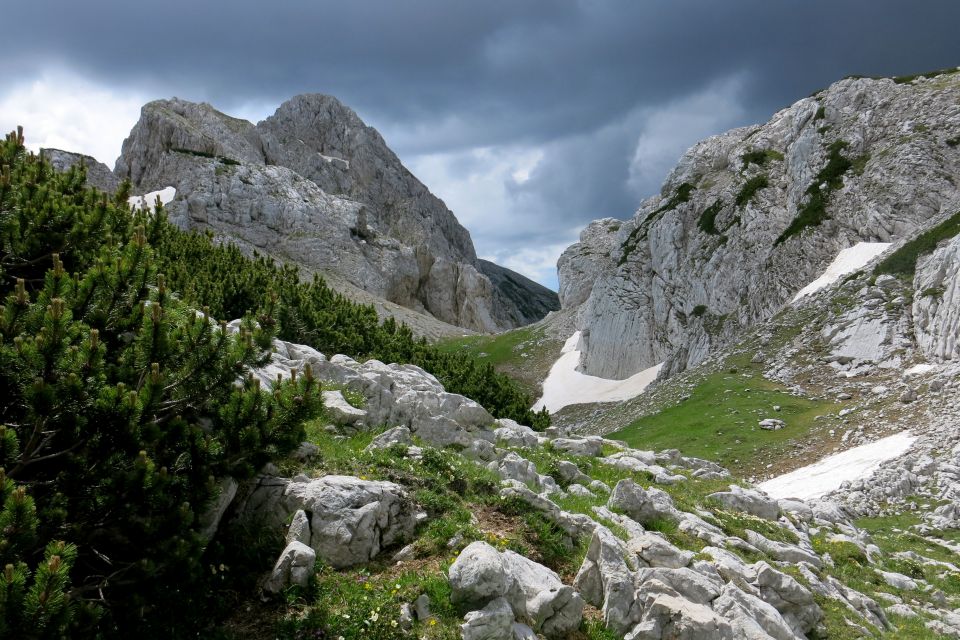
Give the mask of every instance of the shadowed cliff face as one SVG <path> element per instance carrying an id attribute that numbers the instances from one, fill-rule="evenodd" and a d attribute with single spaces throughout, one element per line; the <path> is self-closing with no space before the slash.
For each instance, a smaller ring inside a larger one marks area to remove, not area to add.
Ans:
<path id="1" fill-rule="evenodd" d="M 666 360 L 666 372 L 681 370 L 703 360 L 715 348 L 729 343 L 747 327 L 772 315 L 801 288 L 817 277 L 839 251 L 858 242 L 891 242 L 905 237 L 937 215 L 951 213 L 960 193 L 955 177 L 960 174 L 960 110 L 960 73 L 902 83 L 887 79 L 846 79 L 774 115 L 768 123 L 734 130 L 699 142 L 684 155 L 658 194 L 644 202 L 633 218 L 622 223 L 611 219 L 593 222 L 558 262 L 562 306 L 575 313 L 586 338 L 584 369 L 595 376 L 622 378 Z"/>
<path id="2" fill-rule="evenodd" d="M 539 319 L 557 305 L 555 294 L 509 271 L 510 292 L 502 291 L 481 271 L 469 233 L 443 204 L 401 164 L 376 130 L 365 125 L 354 112 L 328 95 L 299 95 L 280 106 L 274 115 L 256 125 L 222 114 L 209 105 L 175 99 L 151 102 L 143 107 L 140 120 L 125 141 L 114 171 L 119 178 L 130 178 L 137 192 L 175 186 L 178 197 L 167 207 L 172 220 L 184 228 L 208 229 L 228 240 L 344 282 L 390 302 L 431 315 L 444 322 L 479 331 L 500 331 Z"/>

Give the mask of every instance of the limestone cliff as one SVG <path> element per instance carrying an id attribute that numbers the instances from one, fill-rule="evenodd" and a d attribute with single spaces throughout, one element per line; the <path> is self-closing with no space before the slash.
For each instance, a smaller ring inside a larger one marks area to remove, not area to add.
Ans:
<path id="1" fill-rule="evenodd" d="M 956 236 L 927 257 L 920 260 L 914 282 L 913 315 L 914 336 L 921 351 L 930 359 L 936 361 L 960 361 L 960 236 Z"/>
<path id="2" fill-rule="evenodd" d="M 225 115 L 210 106 L 176 99 L 151 102 L 143 107 L 140 119 L 125 142 L 114 173 L 131 180 L 137 193 L 173 186 L 178 190 L 175 200 L 167 206 L 171 219 L 183 228 L 208 229 L 228 240 L 297 264 L 385 300 L 432 316 L 444 322 L 479 331 L 499 331 L 538 319 L 550 311 L 550 304 L 520 307 L 516 296 L 501 290 L 482 272 L 469 234 L 445 206 L 403 166 L 376 130 L 364 124 L 354 112 L 329 95 L 300 95 L 282 104 L 273 115 L 257 125 Z M 540 287 L 530 287 L 525 297 L 539 299 L 545 295 Z"/>
<path id="3" fill-rule="evenodd" d="M 660 194 L 645 201 L 632 219 L 620 224 L 610 219 L 589 225 L 579 243 L 566 250 L 558 265 L 563 309 L 575 312 L 586 339 L 585 372 L 619 379 L 666 360 L 668 372 L 680 370 L 703 360 L 715 348 L 729 343 L 746 327 L 771 316 L 801 288 L 816 277 L 840 250 L 861 241 L 895 243 L 940 214 L 945 214 L 957 196 L 960 171 L 960 73 L 902 82 L 886 79 L 846 79 L 778 113 L 766 124 L 740 128 L 702 141 L 689 150 L 666 179 Z"/>

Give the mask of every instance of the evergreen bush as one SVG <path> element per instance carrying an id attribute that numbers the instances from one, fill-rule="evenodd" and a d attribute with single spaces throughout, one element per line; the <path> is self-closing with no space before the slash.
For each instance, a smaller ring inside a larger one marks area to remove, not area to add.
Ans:
<path id="1" fill-rule="evenodd" d="M 22 131 L 7 137 L 0 148 L 0 341 L 0 499 L 0 636 L 23 638 L 90 634 L 98 616 L 105 616 L 97 630 L 119 634 L 167 627 L 165 599 L 182 596 L 202 586 L 201 556 L 205 545 L 197 523 L 215 492 L 216 477 L 248 478 L 266 462 L 290 450 L 303 439 L 303 423 L 320 409 L 319 387 L 308 374 L 264 388 L 244 375 L 248 368 L 264 363 L 272 335 L 272 306 L 259 307 L 260 327 L 248 316 L 237 335 L 175 298 L 155 268 L 156 255 L 149 242 L 165 230 L 163 219 L 129 211 L 125 187 L 112 199 L 86 187 L 83 167 L 60 174 L 23 147 Z"/>

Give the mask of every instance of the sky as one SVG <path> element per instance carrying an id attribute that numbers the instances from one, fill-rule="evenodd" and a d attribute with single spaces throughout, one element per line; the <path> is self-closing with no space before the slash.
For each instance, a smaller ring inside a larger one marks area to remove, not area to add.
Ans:
<path id="1" fill-rule="evenodd" d="M 450 207 L 471 233 L 478 253 L 556 289 L 556 259 L 590 220 L 604 217 L 629 218 L 644 199 L 658 192 L 666 175 L 685 150 L 700 139 L 737 126 L 766 121 L 775 112 L 847 75 L 891 76 L 960 65 L 960 2 L 949 0 L 490 0 L 479 2 L 440 0 L 273 0 L 267 3 L 250 0 L 5 0 L 0 57 L 0 128 L 25 125 L 28 145 L 56 147 L 89 154 L 112 166 L 145 101 L 173 96 L 207 102 L 232 115 L 257 122 L 294 94 L 319 92 L 335 95 L 379 131 L 410 170 Z"/>

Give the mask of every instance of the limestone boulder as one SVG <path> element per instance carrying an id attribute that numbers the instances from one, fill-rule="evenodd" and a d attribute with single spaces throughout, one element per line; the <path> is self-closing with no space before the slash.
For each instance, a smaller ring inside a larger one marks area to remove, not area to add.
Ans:
<path id="1" fill-rule="evenodd" d="M 777 501 L 764 494 L 754 490 L 745 489 L 732 484 L 729 491 L 712 493 L 708 497 L 720 503 L 726 508 L 744 512 L 764 519 L 776 521 L 779 517 L 780 509 Z"/>
<path id="2" fill-rule="evenodd" d="M 303 482 L 290 482 L 284 492 L 282 505 L 288 513 L 300 510 L 310 514 L 310 545 L 321 559 L 338 568 L 369 562 L 384 549 L 411 540 L 417 522 L 415 504 L 403 488 L 391 482 L 362 480 L 354 477 L 333 475 Z"/>
<path id="3" fill-rule="evenodd" d="M 316 558 L 316 552 L 310 547 L 298 541 L 292 541 L 285 548 L 281 554 L 264 586 L 264 590 L 270 593 L 278 593 L 288 586 L 306 587 L 314 573 Z"/>
<path id="4" fill-rule="evenodd" d="M 467 604 L 488 606 L 491 601 L 502 597 L 508 603 L 516 619 L 549 638 L 562 637 L 580 625 L 584 603 L 582 598 L 573 588 L 562 583 L 556 573 L 512 551 L 501 553 L 485 542 L 474 542 L 465 549 L 451 566 L 449 572 L 453 601 Z"/>

